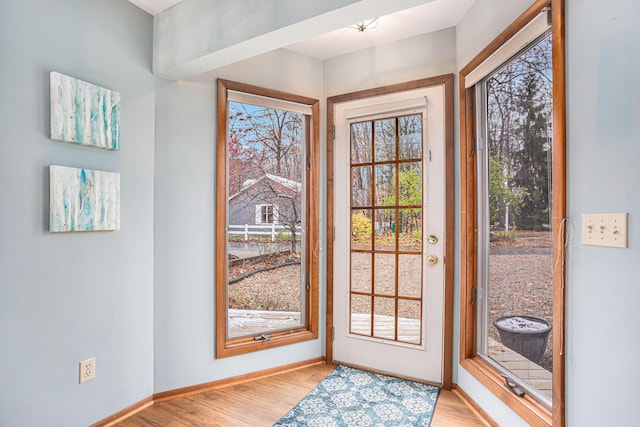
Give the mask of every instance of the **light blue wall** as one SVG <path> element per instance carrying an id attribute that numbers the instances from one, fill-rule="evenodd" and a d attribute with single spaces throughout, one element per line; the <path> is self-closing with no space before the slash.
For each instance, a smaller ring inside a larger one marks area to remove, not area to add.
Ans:
<path id="1" fill-rule="evenodd" d="M 568 0 L 566 4 L 568 213 L 570 242 L 568 252 L 566 343 L 566 410 L 568 426 L 635 426 L 640 420 L 635 410 L 636 386 L 640 380 L 640 342 L 634 329 L 640 322 L 640 311 L 637 307 L 640 296 L 640 215 L 640 167 L 640 85 L 637 78 L 640 67 L 640 3 L 634 0 L 615 0 L 604 3 L 593 0 Z M 462 68 L 471 59 L 533 1 L 504 2 L 497 0 L 478 0 L 458 27 L 458 69 Z M 581 214 L 629 211 L 629 249 L 620 249 L 586 246 L 581 244 Z M 502 426 L 527 425 L 462 368 L 458 367 L 459 384 Z"/>
<path id="2" fill-rule="evenodd" d="M 222 359 L 215 359 L 215 278 L 215 209 L 216 78 L 224 78 L 321 99 L 323 86 L 321 65 L 318 61 L 283 49 L 205 74 L 189 81 L 159 83 L 156 97 L 155 266 L 155 391 L 159 392 L 247 373 L 321 356 L 324 348 L 324 327 L 320 327 L 321 338 L 303 343 Z M 324 268 L 321 266 L 320 325 L 324 325 Z M 324 265 L 324 252 L 321 252 L 321 265 Z M 322 212 L 321 228 L 325 221 Z"/>
<path id="3" fill-rule="evenodd" d="M 153 229 L 154 79 L 151 74 L 152 18 L 125 0 L 12 1 L 0 0 L 0 79 L 2 83 L 0 109 L 0 359 L 0 426 L 86 426 L 149 396 L 153 391 Z M 49 139 L 49 72 L 54 70 L 119 91 L 122 95 L 122 150 L 115 152 L 54 142 Z M 48 233 L 49 190 L 48 166 L 53 164 L 113 171 L 121 173 L 121 230 L 116 232 Z M 78 385 L 79 361 L 96 356 L 97 379 Z"/>
<path id="4" fill-rule="evenodd" d="M 634 426 L 640 423 L 637 407 L 637 386 L 640 382 L 640 334 L 635 330 L 640 323 L 640 185 L 640 72 L 640 3 L 635 0 L 612 0 L 604 3 L 593 0 L 569 0 L 567 4 L 568 186 L 568 210 L 571 240 L 569 250 L 567 296 L 567 420 L 569 426 Z M 601 212 L 629 212 L 629 249 L 620 249 L 581 245 L 581 214 Z"/>
<path id="5" fill-rule="evenodd" d="M 357 91 L 445 74 L 454 73 L 456 69 L 456 58 L 455 54 L 456 34 L 454 27 L 442 30 L 398 41 L 385 45 L 367 49 L 326 60 L 324 64 L 325 96 L 328 97 Z"/>
<path id="6" fill-rule="evenodd" d="M 221 360 L 214 359 L 214 207 L 215 78 L 220 77 L 319 98 L 459 70 L 533 1 L 478 0 L 456 28 L 322 62 L 280 50 L 182 82 L 158 81 L 151 76 L 152 18 L 124 0 L 58 0 L 45 2 L 0 0 L 0 77 L 4 83 L 0 111 L 0 344 L 0 426 L 88 425 L 157 392 L 219 379 L 319 356 L 323 353 L 324 339 Z M 640 381 L 640 344 L 633 329 L 640 321 L 639 211 L 640 207 L 640 88 L 636 78 L 640 63 L 640 3 L 633 0 L 567 0 L 568 140 L 568 209 L 571 234 L 567 289 L 567 420 L 569 426 L 635 425 L 635 385 Z M 49 94 L 48 74 L 52 69 L 122 92 L 122 151 L 111 152 L 53 142 L 48 139 Z M 122 229 L 115 233 L 48 234 L 48 167 L 51 163 L 118 171 L 122 179 Z M 629 250 L 592 247 L 580 245 L 580 214 L 587 212 L 621 212 L 630 212 Z M 456 363 L 454 378 L 494 419 L 506 427 L 526 424 Z M 97 380 L 77 384 L 79 360 L 97 356 Z M 322 101 L 321 136 L 326 125 Z M 327 262 L 321 254 L 321 273 Z M 321 303 L 321 326 L 324 322 L 324 307 Z M 458 353 L 457 325 L 454 354 Z M 324 301 L 324 274 L 320 301 Z"/>

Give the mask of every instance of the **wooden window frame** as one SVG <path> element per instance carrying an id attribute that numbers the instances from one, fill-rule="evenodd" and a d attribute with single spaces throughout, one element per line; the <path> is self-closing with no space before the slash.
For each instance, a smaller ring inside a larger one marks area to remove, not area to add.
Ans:
<path id="1" fill-rule="evenodd" d="M 315 249 L 319 240 L 319 102 L 315 99 L 228 80 L 217 79 L 217 135 L 216 158 L 216 285 L 216 357 L 221 358 L 297 343 L 318 338 L 318 255 Z M 254 340 L 254 336 L 248 336 L 229 339 L 227 335 L 227 309 L 228 303 L 227 280 L 227 269 L 228 265 L 226 228 L 227 218 L 227 137 L 228 91 L 235 91 L 311 106 L 311 116 L 305 116 L 305 139 L 308 143 L 307 160 L 305 167 L 307 187 L 306 238 L 305 257 L 308 279 L 306 286 L 305 311 L 304 324 L 300 327 L 268 333 L 270 339 Z"/>
<path id="2" fill-rule="evenodd" d="M 564 382 L 565 366 L 564 350 L 565 334 L 565 293 L 564 289 L 565 263 L 560 261 L 565 257 L 564 246 L 557 243 L 567 240 L 564 225 L 566 214 L 566 94 L 564 0 L 538 0 L 521 15 L 468 64 L 460 72 L 459 84 L 460 104 L 460 209 L 461 232 L 460 239 L 461 250 L 460 273 L 460 365 L 490 390 L 532 426 L 565 426 Z M 477 175 L 475 151 L 473 147 L 475 128 L 475 99 L 474 88 L 465 88 L 465 77 L 536 16 L 543 8 L 551 6 L 552 26 L 553 127 L 553 171 L 552 175 L 553 197 L 553 262 L 555 266 L 553 274 L 553 349 L 552 406 L 551 410 L 527 395 L 519 398 L 507 387 L 498 372 L 476 354 L 476 308 L 473 297 L 473 290 L 477 283 Z"/>

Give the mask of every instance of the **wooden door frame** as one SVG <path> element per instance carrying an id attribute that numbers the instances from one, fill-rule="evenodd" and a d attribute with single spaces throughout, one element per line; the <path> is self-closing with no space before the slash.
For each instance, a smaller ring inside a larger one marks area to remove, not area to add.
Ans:
<path id="1" fill-rule="evenodd" d="M 444 307 L 443 325 L 444 329 L 443 350 L 443 388 L 450 391 L 452 387 L 453 327 L 454 279 L 454 119 L 454 74 L 447 74 L 438 76 L 344 94 L 327 98 L 327 253 L 326 333 L 326 360 L 333 362 L 333 297 L 334 269 L 333 265 L 335 232 L 334 213 L 334 143 L 335 139 L 334 120 L 334 110 L 336 104 L 383 95 L 440 85 L 444 85 L 445 141 L 445 210 Z"/>

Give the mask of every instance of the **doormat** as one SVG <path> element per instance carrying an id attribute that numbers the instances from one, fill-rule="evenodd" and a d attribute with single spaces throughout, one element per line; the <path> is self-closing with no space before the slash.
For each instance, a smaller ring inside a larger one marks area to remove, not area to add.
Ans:
<path id="1" fill-rule="evenodd" d="M 299 427 L 304 426 L 321 427 L 412 426 L 429 427 L 439 392 L 438 387 L 364 371 L 340 365 L 273 426 L 282 427 Z"/>

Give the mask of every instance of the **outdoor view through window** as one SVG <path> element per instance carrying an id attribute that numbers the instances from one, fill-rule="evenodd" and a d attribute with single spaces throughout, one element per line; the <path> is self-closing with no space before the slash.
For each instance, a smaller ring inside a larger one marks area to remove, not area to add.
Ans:
<path id="1" fill-rule="evenodd" d="M 228 278 L 228 316 L 227 329 L 228 339 L 251 335 L 258 336 L 274 331 L 304 326 L 304 275 L 305 271 L 302 234 L 305 224 L 305 182 L 304 173 L 305 143 L 305 119 L 303 114 L 279 109 L 231 101 L 228 105 L 227 146 L 228 190 L 227 222 Z"/>
<path id="2" fill-rule="evenodd" d="M 423 220 L 422 197 L 423 191 L 423 128 L 423 116 L 418 114 L 351 123 L 351 251 L 350 332 L 354 334 L 420 345 L 422 341 L 422 299 L 423 289 L 422 260 L 423 244 L 422 240 Z"/>
<path id="3" fill-rule="evenodd" d="M 498 364 L 515 383 L 544 402 L 550 404 L 552 385 L 552 282 L 551 195 L 552 99 L 551 36 L 546 36 L 483 80 L 484 117 L 479 120 L 483 123 L 487 143 L 481 158 L 483 172 L 480 206 L 484 206 L 480 240 L 484 249 L 479 312 L 480 320 L 479 352 Z"/>

